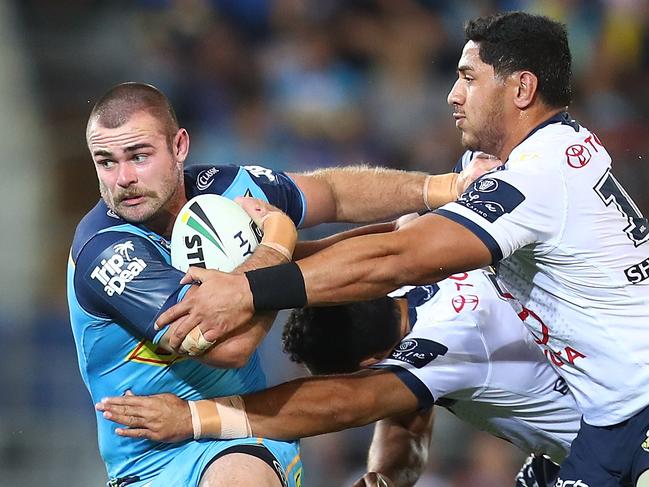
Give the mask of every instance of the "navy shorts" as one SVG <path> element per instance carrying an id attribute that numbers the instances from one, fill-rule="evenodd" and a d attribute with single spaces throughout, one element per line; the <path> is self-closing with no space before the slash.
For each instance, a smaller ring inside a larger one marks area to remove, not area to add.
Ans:
<path id="1" fill-rule="evenodd" d="M 571 446 L 571 452 L 561 466 L 555 487 L 604 487 L 635 486 L 638 478 L 645 470 L 649 470 L 649 406 L 627 420 L 614 426 L 598 427 L 589 425 L 582 420 L 579 432 Z"/>

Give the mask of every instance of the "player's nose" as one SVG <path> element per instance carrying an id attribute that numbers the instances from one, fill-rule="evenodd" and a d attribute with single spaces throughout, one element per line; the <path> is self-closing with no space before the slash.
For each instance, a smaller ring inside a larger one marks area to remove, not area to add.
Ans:
<path id="1" fill-rule="evenodd" d="M 137 172 L 131 164 L 127 163 L 120 163 L 118 166 L 118 171 L 117 184 L 121 187 L 125 188 L 133 184 L 137 183 Z"/>
<path id="2" fill-rule="evenodd" d="M 459 78 L 454 84 L 449 92 L 447 96 L 447 103 L 452 106 L 461 104 L 462 99 L 461 98 L 460 88 L 459 83 Z"/>

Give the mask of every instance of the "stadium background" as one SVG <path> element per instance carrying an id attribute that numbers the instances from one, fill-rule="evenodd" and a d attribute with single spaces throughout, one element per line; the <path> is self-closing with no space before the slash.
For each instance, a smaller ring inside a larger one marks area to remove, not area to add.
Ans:
<path id="1" fill-rule="evenodd" d="M 649 3 L 645 0 L 484 1 L 402 0 L 146 0 L 120 1 L 78 0 L 0 0 L 0 132 L 3 136 L 0 164 L 1 225 L 0 238 L 0 343 L 3 347 L 0 374 L 0 486 L 102 486 L 106 475 L 98 456 L 92 406 L 80 377 L 67 316 L 64 278 L 68 247 L 77 221 L 97 200 L 97 184 L 84 139 L 85 119 L 95 98 L 115 83 L 130 80 L 150 82 L 165 91 L 175 104 L 181 124 L 189 129 L 192 141 L 191 162 L 260 164 L 285 171 L 361 162 L 438 172 L 451 168 L 462 151 L 446 100 L 463 41 L 462 25 L 468 18 L 498 10 L 521 9 L 547 14 L 568 23 L 574 59 L 575 91 L 572 114 L 597 133 L 614 157 L 614 170 L 645 214 L 649 213 Z M 440 412 L 427 475 L 419 487 L 497 487 L 509 485 L 523 457 L 504 442 L 474 432 Z M 349 485 L 362 471 L 371 428 L 365 428 L 303 441 L 306 487 Z M 271 384 L 303 373 L 281 356 L 276 329 L 261 349 Z"/>

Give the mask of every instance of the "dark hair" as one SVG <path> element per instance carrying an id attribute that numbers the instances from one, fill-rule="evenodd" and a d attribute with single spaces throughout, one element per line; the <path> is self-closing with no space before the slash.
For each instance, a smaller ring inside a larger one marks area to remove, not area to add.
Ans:
<path id="1" fill-rule="evenodd" d="M 152 85 L 135 82 L 126 82 L 113 87 L 100 98 L 94 106 L 89 117 L 88 128 L 94 119 L 102 126 L 108 128 L 116 128 L 126 123 L 136 113 L 142 111 L 147 112 L 160 121 L 160 122 L 170 148 L 174 137 L 179 128 L 178 122 L 174 110 L 166 96 Z"/>
<path id="2" fill-rule="evenodd" d="M 400 338 L 400 312 L 394 300 L 388 297 L 370 301 L 323 307 L 310 307 L 293 310 L 287 320 L 283 332 L 284 351 L 289 354 L 292 361 L 304 364 L 314 374 L 350 373 L 358 370 L 361 361 L 374 355 L 390 349 Z"/>
<path id="3" fill-rule="evenodd" d="M 465 28 L 465 39 L 479 44 L 480 59 L 493 67 L 496 74 L 500 76 L 506 76 L 516 71 L 527 70 L 535 74 L 538 79 L 537 91 L 541 99 L 549 106 L 555 108 L 567 106 L 571 100 L 571 57 L 565 25 L 545 17 L 522 12 L 508 12 L 479 18 L 468 22 Z"/>

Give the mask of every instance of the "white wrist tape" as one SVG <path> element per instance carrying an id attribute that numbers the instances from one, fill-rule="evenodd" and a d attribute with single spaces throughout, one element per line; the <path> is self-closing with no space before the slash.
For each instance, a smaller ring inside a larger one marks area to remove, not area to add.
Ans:
<path id="1" fill-rule="evenodd" d="M 245 410 L 245 404 L 241 396 L 235 395 L 227 397 L 194 401 L 188 401 L 192 420 L 194 439 L 210 438 L 233 439 L 250 437 L 252 433 L 247 414 Z"/>
<path id="2" fill-rule="evenodd" d="M 198 326 L 195 326 L 182 341 L 181 348 L 187 352 L 190 356 L 194 356 L 202 354 L 214 344 L 212 341 L 206 340 L 202 332 Z"/>
<path id="3" fill-rule="evenodd" d="M 229 439 L 250 437 L 252 433 L 247 414 L 245 410 L 245 404 L 241 396 L 237 395 L 215 399 L 217 410 L 221 420 L 221 426 L 220 437 L 224 439 Z"/>

